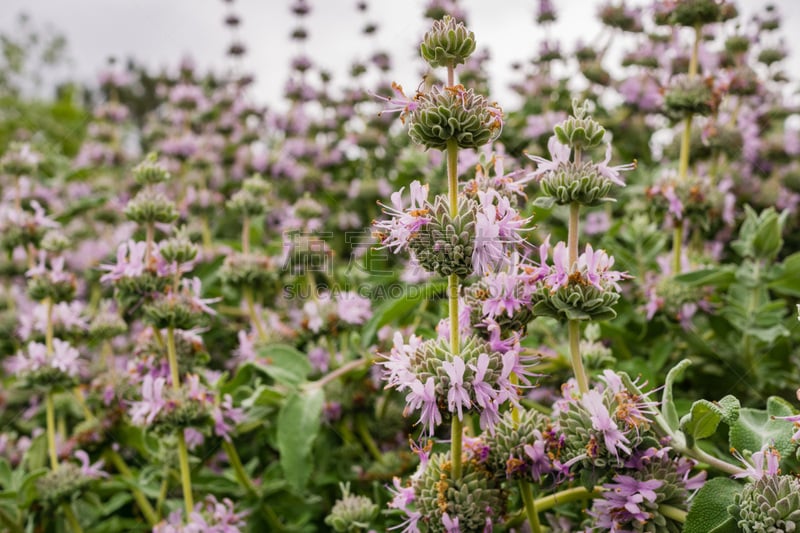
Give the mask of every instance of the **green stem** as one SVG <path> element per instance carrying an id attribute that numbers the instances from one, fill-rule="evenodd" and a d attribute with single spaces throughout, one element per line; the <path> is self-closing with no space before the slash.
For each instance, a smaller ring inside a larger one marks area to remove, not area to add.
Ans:
<path id="1" fill-rule="evenodd" d="M 733 475 L 737 475 L 745 472 L 742 468 L 717 458 L 698 448 L 697 447 L 689 448 L 685 446 L 673 446 L 676 452 L 692 457 L 698 461 L 718 470 Z"/>
<path id="2" fill-rule="evenodd" d="M 520 419 L 520 410 L 515 404 L 511 409 L 512 420 L 514 423 L 515 427 L 519 425 Z M 517 374 L 514 372 L 512 372 L 509 377 L 510 382 L 515 389 L 518 387 L 519 381 Z"/>
<path id="3" fill-rule="evenodd" d="M 188 518 L 194 508 L 191 479 L 191 472 L 189 464 L 188 453 L 184 433 L 182 429 L 178 429 L 178 448 L 181 476 L 181 480 L 186 516 Z"/>
<path id="4" fill-rule="evenodd" d="M 150 526 L 154 526 L 158 521 L 158 517 L 156 512 L 149 501 L 139 489 L 131 485 L 130 487 L 133 497 L 142 513 Z M 128 481 L 133 482 L 134 476 L 122 457 L 116 451 L 109 449 L 106 454 L 110 461 L 124 478 Z"/>
<path id="5" fill-rule="evenodd" d="M 150 263 L 151 251 L 154 239 L 154 231 L 155 233 L 154 223 L 148 222 L 146 225 L 146 243 L 144 264 L 147 269 Z"/>
<path id="6" fill-rule="evenodd" d="M 599 489 L 595 488 L 590 491 L 583 487 L 574 487 L 537 499 L 534 502 L 536 508 L 539 513 L 550 509 L 558 505 L 564 504 L 576 501 L 594 498 L 601 496 L 603 492 Z"/>
<path id="7" fill-rule="evenodd" d="M 579 238 L 579 224 L 580 204 L 571 202 L 570 207 L 568 229 L 568 246 L 570 270 L 571 272 L 578 260 Z"/>
<path id="8" fill-rule="evenodd" d="M 209 251 L 211 250 L 213 244 L 211 232 L 207 216 L 203 215 L 201 218 L 201 232 L 203 248 L 204 250 Z"/>
<path id="9" fill-rule="evenodd" d="M 691 129 L 693 116 L 690 113 L 685 119 L 680 148 L 678 175 L 678 183 L 683 183 L 687 180 L 690 152 Z M 680 274 L 682 269 L 681 265 L 683 232 L 683 225 L 682 220 L 678 220 L 673 233 L 673 275 Z M 697 73 L 698 66 L 699 44 L 701 37 L 701 26 L 695 27 L 695 38 L 691 55 L 690 60 L 688 76 L 691 80 Z"/>
<path id="10" fill-rule="evenodd" d="M 45 400 L 46 416 L 46 426 L 48 450 L 51 468 L 55 471 L 58 467 L 58 458 L 56 444 L 56 433 L 54 395 L 52 389 L 47 391 Z M 53 357 L 53 325 L 52 316 L 53 300 L 48 297 L 44 301 L 46 312 L 46 329 L 45 334 L 46 354 L 48 358 Z"/>
<path id="11" fill-rule="evenodd" d="M 453 479 L 460 479 L 462 472 L 462 446 L 463 424 L 454 414 L 451 423 L 451 457 L 452 473 Z"/>
<path id="12" fill-rule="evenodd" d="M 46 406 L 46 427 L 48 447 L 51 468 L 55 471 L 58 467 L 58 459 L 56 445 L 55 413 L 55 409 L 52 391 L 48 391 L 45 398 Z"/>
<path id="13" fill-rule="evenodd" d="M 188 452 L 185 439 L 184 431 L 179 428 L 177 436 L 179 461 L 180 465 L 182 488 L 187 519 L 194 507 L 192 494 L 191 473 L 189 463 Z M 180 377 L 177 359 L 174 330 L 174 326 L 169 326 L 167 330 L 167 347 L 168 359 L 172 381 L 172 388 L 176 391 L 180 389 Z"/>
<path id="14" fill-rule="evenodd" d="M 366 424 L 366 419 L 362 413 L 356 416 L 356 430 L 362 442 L 367 449 L 376 461 L 383 464 L 384 462 L 384 457 L 371 435 Z"/>
<path id="15" fill-rule="evenodd" d="M 699 26 L 695 26 L 695 33 L 692 52 L 688 69 L 688 76 L 690 79 L 695 77 L 697 73 L 698 69 L 699 49 L 699 44 L 701 40 L 702 36 L 702 26 L 697 25 Z"/>
<path id="16" fill-rule="evenodd" d="M 658 506 L 658 512 L 665 517 L 676 521 L 681 523 L 685 523 L 687 516 L 687 512 L 681 509 L 668 505 L 663 504 Z"/>
<path id="17" fill-rule="evenodd" d="M 684 127 L 681 140 L 678 175 L 678 181 L 682 183 L 686 180 L 688 172 L 689 157 L 690 151 L 691 130 L 692 122 L 692 115 L 690 115 L 685 118 Z"/>
<path id="18" fill-rule="evenodd" d="M 173 326 L 169 326 L 167 330 L 167 352 L 173 390 L 180 390 L 180 377 L 176 351 L 175 335 Z"/>
<path id="19" fill-rule="evenodd" d="M 48 296 L 44 301 L 46 316 L 46 327 L 45 336 L 46 352 L 48 357 L 52 356 L 54 351 L 53 344 L 54 333 L 53 330 L 52 311 L 53 307 L 53 300 Z"/>
<path id="20" fill-rule="evenodd" d="M 243 287 L 243 293 L 247 306 L 250 319 L 256 329 L 259 340 L 263 342 L 267 341 L 267 335 L 260 318 L 255 308 L 252 287 Z"/>
<path id="21" fill-rule="evenodd" d="M 367 358 L 350 361 L 316 381 L 310 382 L 304 386 L 310 389 L 315 388 L 321 388 L 342 376 L 360 367 L 371 363 L 373 359 Z"/>
<path id="22" fill-rule="evenodd" d="M 450 352 L 454 357 L 460 354 L 459 323 L 458 278 L 457 274 L 451 274 L 448 279 L 448 292 L 450 335 Z M 447 163 L 448 189 L 450 208 L 450 217 L 455 218 L 458 214 L 458 178 L 457 167 L 458 147 L 455 139 L 449 139 L 447 143 Z M 451 450 L 452 474 L 454 479 L 460 479 L 462 470 L 462 421 L 453 416 L 451 426 Z M 452 68 L 448 66 L 448 77 L 452 78 Z"/>
<path id="23" fill-rule="evenodd" d="M 531 486 L 529 482 L 522 480 L 520 483 L 520 491 L 523 501 L 532 533 L 541 533 L 541 525 L 539 519 L 535 501 L 533 497 Z"/>
<path id="24" fill-rule="evenodd" d="M 74 533 L 82 533 L 83 531 L 77 518 L 72 508 L 69 503 L 63 503 L 63 510 L 70 527 Z"/>
<path id="25" fill-rule="evenodd" d="M 242 252 L 245 254 L 249 254 L 250 250 L 250 219 L 248 216 L 244 216 L 242 224 L 242 232 L 241 236 L 242 246 Z"/>
<path id="26" fill-rule="evenodd" d="M 575 320 L 568 320 L 568 328 L 570 352 L 570 358 L 572 366 L 578 385 L 579 390 L 582 395 L 588 392 L 588 380 L 580 351 L 580 338 L 581 334 L 579 321 Z"/>
<path id="27" fill-rule="evenodd" d="M 229 460 L 230 465 L 233 469 L 237 479 L 242 486 L 253 496 L 257 496 L 258 492 L 257 488 L 244 468 L 235 446 L 230 442 L 226 440 L 223 440 L 223 448 Z"/>
<path id="28" fill-rule="evenodd" d="M 674 276 L 680 274 L 682 269 L 682 252 L 683 230 L 683 224 L 682 220 L 678 220 L 673 231 L 673 263 L 672 268 Z"/>

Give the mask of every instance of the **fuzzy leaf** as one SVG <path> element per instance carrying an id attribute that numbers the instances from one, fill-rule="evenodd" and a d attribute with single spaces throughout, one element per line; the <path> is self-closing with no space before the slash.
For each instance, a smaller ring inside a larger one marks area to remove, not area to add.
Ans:
<path id="1" fill-rule="evenodd" d="M 300 393 L 294 393 L 289 396 L 278 416 L 277 431 L 277 445 L 280 456 L 280 463 L 286 478 L 293 487 L 301 491 L 305 486 L 312 471 L 314 462 L 311 456 L 312 446 L 320 428 L 324 394 L 320 388 L 309 388 Z"/>
<path id="2" fill-rule="evenodd" d="M 730 446 L 742 453 L 746 451 L 753 452 L 759 451 L 765 444 L 772 443 L 783 457 L 788 457 L 794 447 L 791 441 L 794 431 L 792 423 L 772 418 L 779 416 L 787 416 L 795 414 L 791 405 L 781 398 L 774 396 L 768 399 L 766 410 L 747 408 L 740 409 L 738 420 L 730 427 L 729 440 Z"/>
<path id="3" fill-rule="evenodd" d="M 662 405 L 661 410 L 663 416 L 669 425 L 670 429 L 674 431 L 679 428 L 679 420 L 677 410 L 674 404 L 672 388 L 675 381 L 680 380 L 687 367 L 691 365 L 691 361 L 685 358 L 672 368 L 668 373 L 665 382 L 662 398 Z"/>
<path id="4" fill-rule="evenodd" d="M 731 269 L 724 267 L 715 268 L 702 269 L 677 275 L 674 280 L 678 282 L 693 286 L 704 286 L 709 285 L 725 287 L 735 280 L 735 274 Z"/>
<path id="5" fill-rule="evenodd" d="M 257 365 L 259 369 L 274 379 L 278 383 L 290 385 L 297 385 L 305 380 L 312 369 L 309 361 L 307 355 L 288 345 L 276 344 L 266 346 L 260 350 L 259 355 L 267 359 L 267 364 L 261 365 Z"/>
<path id="6" fill-rule="evenodd" d="M 555 204 L 555 199 L 551 197 L 540 196 L 534 200 L 533 205 L 540 208 L 548 209 L 552 208 Z"/>
<path id="7" fill-rule="evenodd" d="M 740 402 L 735 397 L 728 395 L 718 402 L 712 402 L 705 400 L 697 400 L 692 406 L 690 412 L 681 421 L 681 429 L 695 440 L 707 438 L 715 433 L 720 422 L 724 421 L 728 424 L 735 422 L 739 415 Z"/>
<path id="8" fill-rule="evenodd" d="M 727 510 L 728 506 L 734 503 L 734 498 L 742 489 L 742 485 L 728 478 L 722 477 L 709 480 L 695 495 L 684 526 L 684 533 L 740 533 Z"/>

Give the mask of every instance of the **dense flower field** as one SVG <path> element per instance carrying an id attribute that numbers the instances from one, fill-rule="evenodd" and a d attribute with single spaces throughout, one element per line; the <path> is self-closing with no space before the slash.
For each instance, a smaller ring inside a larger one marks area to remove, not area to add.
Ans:
<path id="1" fill-rule="evenodd" d="M 469 14 L 453 0 L 430 0 L 423 14 L 430 28 L 419 40 L 419 79 L 392 80 L 392 54 L 374 47 L 342 82 L 301 52 L 312 5 L 294 0 L 284 107 L 253 101 L 252 78 L 239 67 L 247 45 L 238 39 L 236 5 L 227 1 L 225 23 L 232 33 L 229 71 L 203 73 L 190 61 L 157 74 L 132 62 L 107 67 L 94 87 L 62 86 L 54 100 L 34 100 L 24 92 L 25 65 L 38 45 L 55 62 L 58 42 L 5 37 L 0 114 L 0 525 L 9 533 L 313 531 L 489 532 L 791 532 L 800 530 L 800 130 L 796 83 L 782 68 L 781 15 L 771 6 L 745 21 L 732 3 L 720 0 L 662 0 L 642 8 L 611 1 L 598 6 L 603 38 L 570 51 L 557 41 L 543 40 L 536 56 L 514 66 L 517 106 L 495 101 L 489 93 L 488 54 L 469 27 Z M 539 1 L 531 31 L 543 35 L 558 15 L 553 2 Z M 367 41 L 378 31 L 366 2 L 358 2 L 352 16 L 363 18 Z"/>

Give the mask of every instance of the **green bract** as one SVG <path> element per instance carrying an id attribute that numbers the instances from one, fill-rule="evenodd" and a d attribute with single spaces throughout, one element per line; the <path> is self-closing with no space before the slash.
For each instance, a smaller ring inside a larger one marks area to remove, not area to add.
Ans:
<path id="1" fill-rule="evenodd" d="M 170 223 L 175 221 L 179 215 L 175 203 L 161 193 L 148 189 L 143 189 L 127 205 L 124 212 L 128 219 L 140 224 L 163 223 Z"/>
<path id="2" fill-rule="evenodd" d="M 593 206 L 605 202 L 614 201 L 609 195 L 614 183 L 598 172 L 595 164 L 591 162 L 576 164 L 571 162 L 560 165 L 558 169 L 545 173 L 540 182 L 542 197 L 536 199 L 535 205 L 550 204 L 555 203 L 561 205 L 576 203 L 587 206 Z"/>
<path id="3" fill-rule="evenodd" d="M 537 430 L 542 433 L 548 431 L 552 425 L 548 417 L 543 414 L 533 410 L 521 410 L 519 414 L 519 420 L 515 421 L 511 411 L 507 411 L 495 428 L 494 434 L 487 434 L 485 437 L 489 452 L 488 464 L 498 479 L 505 479 L 534 481 L 530 465 L 526 463 L 525 445 L 533 445 L 537 438 L 533 431 Z"/>
<path id="4" fill-rule="evenodd" d="M 476 201 L 459 196 L 458 207 L 458 215 L 454 218 L 450 216 L 449 202 L 444 195 L 436 196 L 430 215 L 430 222 L 422 226 L 409 244 L 409 248 L 415 255 L 419 263 L 425 270 L 445 276 L 456 274 L 462 279 L 474 274 L 472 259 L 474 245 Z"/>
<path id="5" fill-rule="evenodd" d="M 265 288 L 277 278 L 272 261 L 268 256 L 257 254 L 250 254 L 236 253 L 227 256 L 224 261 L 219 273 L 221 280 L 226 284 L 237 288 L 250 287 L 255 291 L 259 291 Z"/>
<path id="6" fill-rule="evenodd" d="M 482 310 L 484 301 L 491 296 L 489 285 L 485 280 L 480 280 L 475 283 L 465 288 L 463 298 L 466 305 L 470 307 L 472 323 L 476 324 L 481 322 L 483 318 L 483 314 Z M 503 313 L 493 318 L 500 327 L 502 331 L 516 331 L 525 332 L 529 322 L 533 319 L 533 314 L 529 308 L 525 306 L 521 306 L 510 318 L 507 313 Z M 490 334 L 484 328 L 479 333 Z"/>
<path id="7" fill-rule="evenodd" d="M 431 29 L 426 33 L 420 46 L 421 56 L 433 67 L 453 67 L 465 63 L 467 59 L 474 51 L 476 46 L 474 33 L 466 28 L 462 22 L 456 22 L 451 16 L 446 16 L 439 20 L 435 21 Z"/>
<path id="8" fill-rule="evenodd" d="M 538 289 L 532 297 L 533 306 L 532 310 L 535 316 L 547 316 L 561 320 L 609 320 L 617 316 L 613 308 L 621 295 L 613 290 L 602 290 L 593 285 L 584 283 L 580 280 L 570 279 L 568 285 L 559 288 L 553 293 L 550 288 L 544 286 Z"/>
<path id="9" fill-rule="evenodd" d="M 482 96 L 460 86 L 443 88 L 436 86 L 418 97 L 416 108 L 409 114 L 409 136 L 417 143 L 431 149 L 445 150 L 449 141 L 454 140 L 459 148 L 471 148 L 476 149 L 494 140 L 500 134 L 501 124 L 501 111 Z"/>
<path id="10" fill-rule="evenodd" d="M 47 505 L 54 506 L 70 500 L 72 496 L 80 492 L 89 485 L 92 479 L 84 475 L 81 471 L 80 467 L 71 463 L 65 463 L 60 465 L 57 469 L 50 471 L 42 477 L 36 480 L 35 485 L 41 501 Z"/>
<path id="11" fill-rule="evenodd" d="M 378 516 L 379 510 L 378 506 L 372 502 L 369 498 L 350 494 L 349 489 L 349 484 L 340 484 L 342 491 L 342 498 L 336 501 L 330 513 L 325 519 L 325 523 L 330 526 L 337 532 L 358 532 L 368 529 L 371 522 Z"/>
<path id="12" fill-rule="evenodd" d="M 171 294 L 161 296 L 151 303 L 144 305 L 144 316 L 147 322 L 160 329 L 171 327 L 178 329 L 189 330 L 202 324 L 204 320 L 205 316 L 202 312 L 198 311 L 192 303 L 182 294 Z"/>
<path id="13" fill-rule="evenodd" d="M 778 533 L 800 531 L 800 480 L 790 475 L 766 475 L 759 479 L 747 484 L 741 493 L 736 495 L 734 504 L 729 508 L 729 512 L 736 518 L 738 527 L 745 533 Z"/>
<path id="14" fill-rule="evenodd" d="M 157 157 L 155 153 L 150 153 L 143 161 L 133 168 L 134 177 L 137 183 L 141 185 L 150 185 L 167 181 L 171 178 L 170 173 L 157 161 Z"/>
<path id="15" fill-rule="evenodd" d="M 717 98 L 711 88 L 708 81 L 698 76 L 691 78 L 686 75 L 679 75 L 674 78 L 670 86 L 665 93 L 664 98 L 665 113 L 673 120 L 680 120 L 692 115 L 707 116 L 718 106 Z"/>
<path id="16" fill-rule="evenodd" d="M 723 13 L 721 3 L 717 0 L 679 0 L 673 7 L 668 19 L 671 24 L 693 27 L 701 26 L 719 21 L 722 17 Z"/>
<path id="17" fill-rule="evenodd" d="M 605 134 L 605 129 L 589 115 L 589 100 L 579 104 L 577 100 L 573 100 L 573 115 L 554 127 L 554 132 L 559 142 L 573 149 L 583 150 L 597 146 L 602 142 Z"/>
<path id="18" fill-rule="evenodd" d="M 501 520 L 504 513 L 506 497 L 497 480 L 485 465 L 475 460 L 464 461 L 461 479 L 452 478 L 450 454 L 433 454 L 420 476 L 412 483 L 416 497 L 414 503 L 430 533 L 444 533 L 448 531 L 443 523 L 443 514 L 446 513 L 451 520 L 457 518 L 460 530 L 472 532 L 484 531 L 488 518 L 495 522 Z"/>

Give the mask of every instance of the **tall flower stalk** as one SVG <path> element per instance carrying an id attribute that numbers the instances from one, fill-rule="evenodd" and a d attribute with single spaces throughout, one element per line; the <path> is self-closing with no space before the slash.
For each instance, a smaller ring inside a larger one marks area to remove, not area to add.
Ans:
<path id="1" fill-rule="evenodd" d="M 553 248 L 553 267 L 545 264 L 549 250 L 549 240 L 540 246 L 540 269 L 536 277 L 541 286 L 534 299 L 534 314 L 549 315 L 567 322 L 571 366 L 580 392 L 584 395 L 589 389 L 589 382 L 580 351 L 580 321 L 615 317 L 612 307 L 619 297 L 618 281 L 624 278 L 624 274 L 611 270 L 614 261 L 601 250 L 594 251 L 590 246 L 580 255 L 580 209 L 582 205 L 593 206 L 612 200 L 609 195 L 613 186 L 624 186 L 620 173 L 635 168 L 635 164 L 609 166 L 611 155 L 611 144 L 604 140 L 606 130 L 589 115 L 588 102 L 579 105 L 576 100 L 573 104 L 573 116 L 555 126 L 553 135 L 548 142 L 551 160 L 538 156 L 530 156 L 537 166 L 531 177 L 540 181 L 542 196 L 536 200 L 535 205 L 550 207 L 556 204 L 569 206 L 567 244 L 559 243 Z M 606 158 L 601 162 L 583 161 L 583 151 L 606 143 Z"/>

